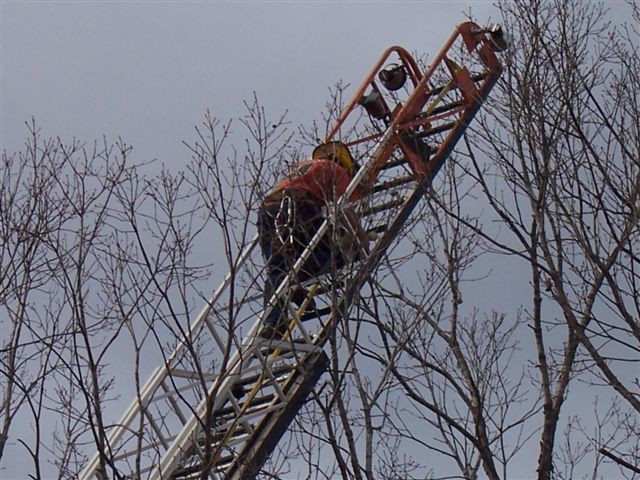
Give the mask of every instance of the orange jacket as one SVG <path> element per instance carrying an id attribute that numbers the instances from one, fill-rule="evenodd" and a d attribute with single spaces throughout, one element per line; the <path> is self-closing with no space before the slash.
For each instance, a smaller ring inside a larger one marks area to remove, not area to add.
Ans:
<path id="1" fill-rule="evenodd" d="M 312 200 L 320 209 L 330 201 L 336 200 L 346 191 L 351 179 L 347 170 L 335 162 L 327 159 L 314 159 L 298 162 L 284 178 L 277 183 L 272 192 L 291 189 L 304 191 L 310 194 Z M 364 191 L 358 186 L 350 198 L 353 200 L 361 197 Z"/>

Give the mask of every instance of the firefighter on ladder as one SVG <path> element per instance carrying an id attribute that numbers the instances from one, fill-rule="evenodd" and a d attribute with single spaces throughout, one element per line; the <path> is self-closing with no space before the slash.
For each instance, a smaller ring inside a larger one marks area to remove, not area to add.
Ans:
<path id="1" fill-rule="evenodd" d="M 357 169 L 357 165 L 347 147 L 338 141 L 319 144 L 314 150 L 311 159 L 300 161 L 275 186 L 264 198 L 258 210 L 258 229 L 260 246 L 266 263 L 267 278 L 264 290 L 264 302 L 265 308 L 277 288 L 289 272 L 324 221 L 323 209 L 331 202 L 336 200 L 344 193 Z M 368 250 L 368 238 L 352 208 L 345 210 L 335 225 L 340 233 L 337 239 L 330 231 L 325 234 L 299 272 L 289 291 L 290 299 L 300 306 L 308 293 L 299 283 L 326 273 L 333 264 L 338 269 L 343 268 L 350 258 Z M 271 309 L 258 336 L 270 339 L 283 336 L 286 331 L 286 302 L 281 300 Z M 350 200 L 360 198 L 365 192 L 358 186 Z M 307 309 L 314 310 L 313 302 L 311 298 Z"/>

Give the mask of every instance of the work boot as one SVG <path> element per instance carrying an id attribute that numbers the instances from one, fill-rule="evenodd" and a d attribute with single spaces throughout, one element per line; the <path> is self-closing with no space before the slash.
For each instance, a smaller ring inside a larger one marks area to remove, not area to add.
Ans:
<path id="1" fill-rule="evenodd" d="M 239 383 L 235 383 L 231 388 L 231 392 L 235 399 L 238 400 L 244 396 L 244 391 L 243 386 Z"/>
<path id="2" fill-rule="evenodd" d="M 301 307 L 307 297 L 308 297 L 309 293 L 305 288 L 300 286 L 296 286 L 291 293 L 291 300 L 299 307 Z M 313 297 L 311 297 L 306 307 L 305 311 L 308 312 L 315 310 L 316 306 L 315 305 L 315 301 Z"/>

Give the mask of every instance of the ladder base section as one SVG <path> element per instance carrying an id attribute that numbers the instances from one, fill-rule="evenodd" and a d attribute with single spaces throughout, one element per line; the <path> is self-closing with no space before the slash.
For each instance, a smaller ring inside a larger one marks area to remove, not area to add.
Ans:
<path id="1" fill-rule="evenodd" d="M 321 350 L 308 356 L 305 362 L 300 362 L 295 373 L 284 386 L 284 391 L 287 399 L 283 409 L 268 416 L 258 425 L 254 435 L 255 440 L 247 445 L 236 461 L 230 466 L 224 478 L 229 480 L 233 479 L 238 480 L 254 479 L 262 466 L 272 452 L 317 383 L 320 377 L 327 369 L 329 365 L 329 359 L 325 351 Z"/>

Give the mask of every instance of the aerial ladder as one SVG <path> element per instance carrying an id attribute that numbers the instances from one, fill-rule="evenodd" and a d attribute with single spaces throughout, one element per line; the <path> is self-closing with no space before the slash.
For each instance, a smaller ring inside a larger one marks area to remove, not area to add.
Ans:
<path id="1" fill-rule="evenodd" d="M 431 62 L 424 70 L 406 50 L 396 45 L 385 50 L 326 133 L 325 141 L 341 141 L 359 158 L 359 168 L 343 196 L 331 207 L 333 213 L 354 207 L 374 240 L 365 256 L 339 272 L 339 278 L 318 277 L 309 282 L 307 299 L 295 310 L 290 309 L 287 331 L 282 338 L 267 340 L 258 335 L 263 319 L 280 298 L 286 298 L 299 270 L 336 220 L 331 212 L 265 308 L 257 286 L 261 284 L 256 236 L 244 247 L 231 270 L 175 346 L 148 378 L 120 420 L 111 429 L 105 443 L 82 470 L 81 478 L 218 479 L 235 480 L 255 478 L 330 363 L 323 348 L 340 321 L 346 318 L 360 291 L 398 239 L 414 211 L 431 186 L 431 182 L 452 151 L 499 78 L 503 67 L 496 54 L 507 46 L 501 27 L 483 28 L 472 22 L 460 23 Z M 230 315 L 251 325 L 239 338 L 224 334 Z M 359 185 L 368 193 L 354 204 L 348 200 Z M 313 300 L 314 309 L 306 309 Z"/>

